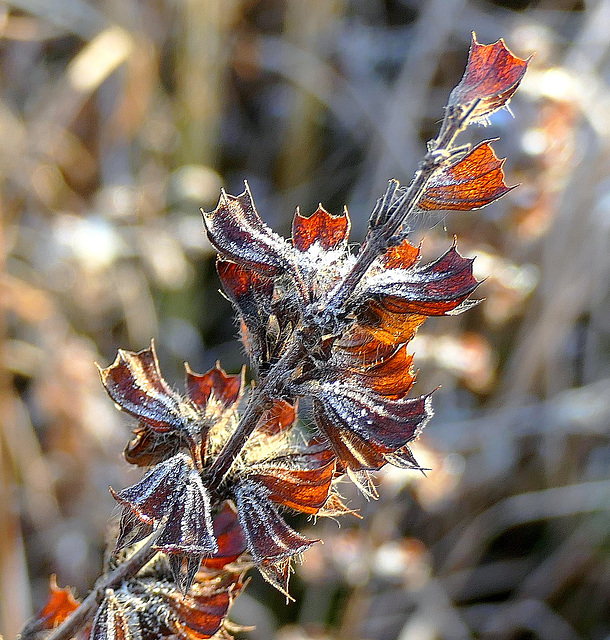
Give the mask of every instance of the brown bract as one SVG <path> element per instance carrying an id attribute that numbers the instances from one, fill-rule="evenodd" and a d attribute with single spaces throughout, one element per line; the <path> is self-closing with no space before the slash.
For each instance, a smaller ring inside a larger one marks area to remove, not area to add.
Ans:
<path id="1" fill-rule="evenodd" d="M 263 223 L 256 210 L 247 182 L 245 191 L 238 196 L 227 195 L 223 190 L 217 207 L 213 212 L 202 211 L 209 240 L 222 255 L 263 275 L 271 276 L 282 273 L 291 266 L 291 255 L 284 240 L 274 233 Z"/>

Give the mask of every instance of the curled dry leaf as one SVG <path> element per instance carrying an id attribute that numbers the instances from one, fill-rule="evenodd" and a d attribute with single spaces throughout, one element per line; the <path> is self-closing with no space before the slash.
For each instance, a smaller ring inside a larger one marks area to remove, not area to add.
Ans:
<path id="1" fill-rule="evenodd" d="M 151 347 L 138 352 L 120 350 L 115 362 L 105 369 L 99 368 L 102 381 L 109 395 L 122 410 L 139 419 L 139 424 L 134 430 L 134 436 L 125 449 L 125 457 L 128 462 L 141 466 L 150 466 L 174 456 L 181 448 L 190 448 L 195 454 L 197 461 L 205 451 L 206 434 L 211 426 L 233 412 L 243 393 L 245 370 L 239 375 L 227 375 L 218 365 L 203 375 L 195 373 L 186 365 L 187 398 L 183 397 L 169 386 L 162 376 L 153 342 Z"/>
<path id="2" fill-rule="evenodd" d="M 274 288 L 274 282 L 272 278 L 261 276 L 256 272 L 232 261 L 219 258 L 216 264 L 218 274 L 224 290 L 238 312 L 242 325 L 242 339 L 252 361 L 257 364 L 265 360 L 268 351 L 267 347 L 266 324 L 272 312 L 271 304 Z"/>
<path id="3" fill-rule="evenodd" d="M 305 538 L 287 525 L 270 499 L 270 490 L 258 483 L 246 479 L 238 485 L 235 490 L 239 518 L 245 534 L 249 551 L 263 576 L 282 592 L 287 594 L 290 561 L 293 556 L 301 554 L 318 541 Z"/>
<path id="4" fill-rule="evenodd" d="M 259 484 L 267 489 L 269 499 L 276 503 L 300 512 L 311 514 L 316 514 L 325 504 L 331 488 L 331 483 L 334 478 L 335 464 L 334 456 L 328 448 L 312 448 L 300 454 L 296 453 L 273 458 L 257 465 L 250 467 L 245 475 L 249 480 Z"/>
<path id="5" fill-rule="evenodd" d="M 154 466 L 139 482 L 119 492 L 111 491 L 116 500 L 123 506 L 119 544 L 138 539 L 150 530 L 140 528 L 138 520 L 148 527 L 155 528 L 164 523 L 164 529 L 155 544 L 156 548 L 170 555 L 170 564 L 177 582 L 183 591 L 187 591 L 203 557 L 215 554 L 218 550 L 218 544 L 215 537 L 212 524 L 210 496 L 189 456 L 180 452 L 171 458 Z"/>
<path id="6" fill-rule="evenodd" d="M 353 472 L 380 469 L 388 460 L 387 455 L 392 454 L 417 437 L 431 416 L 432 412 L 429 395 L 410 399 L 390 400 L 377 394 L 344 384 L 324 382 L 320 384 L 312 383 L 309 393 L 316 399 L 314 416 L 318 427 L 330 444 L 341 465 Z"/>
<path id="7" fill-rule="evenodd" d="M 150 348 L 137 352 L 119 350 L 116 360 L 112 365 L 104 369 L 98 367 L 103 384 L 110 396 L 120 408 L 143 422 L 150 428 L 157 432 L 180 431 L 188 431 L 188 416 L 181 409 L 180 396 L 169 387 L 161 375 L 153 341 Z"/>
<path id="8" fill-rule="evenodd" d="M 465 259 L 458 253 L 455 245 L 434 262 L 424 266 L 407 269 L 389 269 L 373 275 L 364 281 L 360 294 L 364 304 L 372 298 L 379 300 L 382 307 L 391 312 L 405 314 L 420 314 L 430 316 L 443 315 L 453 310 L 469 296 L 479 284 L 473 275 L 472 267 L 473 259 Z"/>
<path id="9" fill-rule="evenodd" d="M 203 559 L 202 566 L 208 569 L 221 569 L 237 559 L 246 549 L 247 545 L 244 533 L 239 521 L 237 511 L 231 501 L 226 500 L 221 509 L 214 518 L 213 523 L 213 530 L 218 546 L 218 550 L 213 556 Z"/>

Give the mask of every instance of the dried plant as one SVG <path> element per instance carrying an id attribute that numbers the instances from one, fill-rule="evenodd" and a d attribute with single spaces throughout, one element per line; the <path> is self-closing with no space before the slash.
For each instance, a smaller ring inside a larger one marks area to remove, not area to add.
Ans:
<path id="1" fill-rule="evenodd" d="M 102 382 L 115 404 L 138 421 L 124 455 L 129 463 L 149 469 L 137 484 L 112 493 L 122 508 L 118 539 L 96 588 L 81 604 L 52 581 L 50 602 L 22 633 L 23 639 L 40 636 L 56 640 L 87 633 L 92 640 L 178 637 L 191 640 L 229 634 L 228 609 L 244 585 L 244 573 L 253 564 L 270 583 L 287 596 L 291 562 L 316 542 L 289 527 L 282 514 L 285 510 L 320 516 L 335 516 L 349 512 L 337 490 L 337 481 L 347 475 L 368 497 L 376 494 L 369 474 L 387 465 L 422 470 L 409 447 L 432 416 L 431 393 L 408 398 L 415 379 L 407 344 L 427 317 L 460 313 L 476 303 L 468 298 L 479 284 L 472 273 L 472 260 L 459 255 L 455 244 L 433 263 L 420 265 L 420 250 L 408 241 L 410 218 L 423 210 L 469 210 L 482 207 L 508 192 L 501 164 L 488 141 L 473 147 L 456 144 L 457 135 L 472 122 L 485 122 L 492 113 L 507 106 L 526 70 L 527 62 L 512 55 L 502 41 L 483 46 L 473 37 L 467 68 L 459 85 L 452 91 L 438 136 L 431 141 L 409 187 L 392 180 L 370 216 L 367 237 L 355 255 L 348 246 L 350 223 L 347 210 L 335 217 L 321 207 L 309 218 L 295 213 L 291 243 L 274 234 L 258 216 L 248 185 L 239 197 L 222 193 L 216 210 L 202 213 L 207 235 L 219 254 L 217 268 L 224 290 L 236 309 L 255 382 L 246 394 L 243 375 L 227 375 L 219 366 L 200 376 L 186 368 L 186 394 L 177 393 L 162 377 L 154 346 L 139 352 L 120 351 L 113 365 L 100 370 Z M 313 435 L 296 426 L 298 399 L 312 403 Z"/>

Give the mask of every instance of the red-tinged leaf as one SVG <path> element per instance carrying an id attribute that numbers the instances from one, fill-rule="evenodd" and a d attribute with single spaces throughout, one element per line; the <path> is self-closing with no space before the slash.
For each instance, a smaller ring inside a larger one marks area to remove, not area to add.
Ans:
<path id="1" fill-rule="evenodd" d="M 185 485 L 192 468 L 192 463 L 189 457 L 183 454 L 178 454 L 155 466 L 137 483 L 117 493 L 111 487 L 110 490 L 114 498 L 124 507 L 135 515 L 143 522 L 149 525 L 158 524 L 169 511 Z"/>
<path id="2" fill-rule="evenodd" d="M 328 442 L 337 457 L 337 467 L 344 473 L 349 471 L 356 472 L 381 468 L 385 463 L 384 451 L 378 451 L 376 447 L 368 442 L 367 438 L 352 433 L 350 429 L 344 428 L 342 424 L 338 422 L 334 413 L 328 409 L 322 402 L 314 401 L 314 419 L 318 428 Z"/>
<path id="3" fill-rule="evenodd" d="M 394 269 L 372 275 L 365 281 L 360 294 L 362 299 L 366 301 L 373 297 L 381 300 L 382 307 L 389 312 L 430 315 L 443 315 L 454 309 L 470 295 L 479 284 L 473 275 L 472 268 L 473 259 L 463 258 L 457 251 L 455 245 L 436 261 L 425 266 L 406 270 Z"/>
<path id="4" fill-rule="evenodd" d="M 352 365 L 349 370 L 350 378 L 379 394 L 392 399 L 398 399 L 404 397 L 411 388 L 415 379 L 412 369 L 413 356 L 407 353 L 407 344 L 398 348 L 392 355 L 377 363 L 367 366 Z M 338 369 L 336 373 L 340 376 L 342 370 Z"/>
<path id="5" fill-rule="evenodd" d="M 241 374 L 231 375 L 227 375 L 218 362 L 215 367 L 204 374 L 196 374 L 190 369 L 189 365 L 185 363 L 186 373 L 186 384 L 188 396 L 200 409 L 204 411 L 211 394 L 217 400 L 226 408 L 233 406 L 241 397 L 243 390 L 243 385 L 245 372 L 243 369 Z"/>
<path id="6" fill-rule="evenodd" d="M 204 223 L 209 240 L 222 256 L 266 276 L 277 275 L 284 272 L 292 266 L 294 261 L 291 247 L 287 243 L 264 224 L 257 212 L 247 182 L 245 191 L 238 196 L 229 195 L 223 189 L 217 208 L 211 212 L 202 211 Z"/>
<path id="7" fill-rule="evenodd" d="M 294 216 L 292 237 L 294 246 L 301 252 L 307 251 L 315 242 L 328 251 L 341 247 L 347 240 L 351 225 L 346 208 L 340 216 L 332 216 L 320 204 L 314 214 L 308 217 L 302 216 L 298 207 Z"/>
<path id="8" fill-rule="evenodd" d="M 478 43 L 473 31 L 471 47 L 465 72 L 460 82 L 451 92 L 448 106 L 469 105 L 475 100 L 479 101 L 471 115 L 471 119 L 475 120 L 484 119 L 496 111 L 507 105 L 510 99 L 517 89 L 526 71 L 529 60 L 520 59 L 512 54 L 501 39 L 490 45 L 483 45 Z"/>
<path id="9" fill-rule="evenodd" d="M 72 612 L 78 608 L 79 603 L 74 597 L 69 587 L 59 588 L 56 581 L 56 576 L 53 574 L 50 579 L 50 594 L 46 604 L 35 620 L 35 624 L 38 629 L 53 629 L 69 617 Z"/>
<path id="10" fill-rule="evenodd" d="M 250 553 L 256 565 L 264 565 L 274 564 L 284 560 L 289 560 L 292 556 L 302 553 L 316 542 L 302 536 L 287 525 L 280 515 L 277 509 L 269 499 L 269 490 L 257 483 L 245 479 L 236 488 L 236 500 L 239 518 L 245 534 Z M 264 572 L 263 577 L 269 578 Z"/>
<path id="11" fill-rule="evenodd" d="M 230 299 L 235 305 L 244 318 L 258 319 L 261 313 L 269 308 L 269 304 L 273 295 L 274 285 L 273 279 L 259 275 L 258 273 L 235 262 L 219 258 L 216 263 L 217 271 L 224 289 Z"/>
<path id="12" fill-rule="evenodd" d="M 461 160 L 439 173 L 430 180 L 429 185 L 418 204 L 419 208 L 425 210 L 460 210 L 464 211 L 481 208 L 503 196 L 513 188 L 505 185 L 503 168 L 504 160 L 498 159 L 488 142 L 482 142 L 473 149 Z"/>
<path id="13" fill-rule="evenodd" d="M 341 465 L 353 472 L 378 469 L 386 463 L 386 454 L 393 453 L 417 437 L 432 414 L 429 396 L 422 396 L 418 398 L 391 400 L 368 391 L 336 382 L 310 383 L 309 394 L 315 398 L 314 416 L 318 427 L 331 445 Z"/>
<path id="14" fill-rule="evenodd" d="M 349 367 L 356 363 L 366 366 L 381 362 L 395 351 L 397 339 L 393 336 L 384 332 L 384 336 L 389 336 L 391 340 L 378 340 L 375 336 L 376 329 L 358 324 L 351 327 L 335 344 L 334 354 L 333 358 L 339 366 Z"/>
<path id="15" fill-rule="evenodd" d="M 139 427 L 134 430 L 132 439 L 127 445 L 124 450 L 124 458 L 128 463 L 143 467 L 148 467 L 158 463 L 174 455 L 178 450 L 180 443 L 178 439 L 172 439 L 161 436 L 161 439 L 158 433 L 146 427 Z"/>
<path id="16" fill-rule="evenodd" d="M 416 247 L 410 244 L 409 239 L 404 239 L 400 244 L 388 248 L 381 258 L 383 266 L 387 269 L 407 269 L 416 264 L 420 257 L 420 247 Z"/>
<path id="17" fill-rule="evenodd" d="M 277 435 L 291 428 L 295 423 L 297 416 L 297 403 L 292 404 L 283 400 L 275 400 L 272 407 L 264 413 L 257 427 L 258 432 L 271 436 Z"/>
<path id="18" fill-rule="evenodd" d="M 183 640 L 199 640 L 212 637 L 220 628 L 227 615 L 232 599 L 230 591 L 226 589 L 215 591 L 195 583 L 191 592 L 187 597 L 175 592 L 168 592 L 166 596 L 173 614 L 169 622 L 169 627 L 172 633 Z"/>
<path id="19" fill-rule="evenodd" d="M 238 312 L 241 322 L 241 338 L 255 367 L 258 368 L 262 362 L 268 360 L 267 327 L 272 311 L 272 304 L 274 288 L 274 279 L 261 276 L 254 271 L 229 260 L 218 259 L 216 266 L 224 290 Z"/>
<path id="20" fill-rule="evenodd" d="M 225 501 L 222 508 L 218 514 L 214 517 L 213 524 L 214 535 L 218 544 L 218 550 L 213 556 L 206 558 L 202 561 L 202 566 L 209 569 L 222 569 L 228 564 L 236 560 L 246 549 L 247 545 L 245 536 L 237 515 L 237 512 L 230 501 Z"/>
<path id="21" fill-rule="evenodd" d="M 208 572 L 199 572 L 196 577 L 192 587 L 188 595 L 179 594 L 175 590 L 166 588 L 160 589 L 153 587 L 154 591 L 159 594 L 168 606 L 168 614 L 165 619 L 165 623 L 172 634 L 182 640 L 199 640 L 209 638 L 218 632 L 225 622 L 231 603 L 239 594 L 244 586 L 241 574 L 225 572 L 219 575 L 210 576 Z"/>
<path id="22" fill-rule="evenodd" d="M 123 605 L 122 598 L 117 597 L 112 590 L 107 590 L 104 600 L 98 609 L 93 622 L 89 637 L 89 640 L 139 640 L 140 634 L 135 635 L 134 631 L 139 632 L 139 628 L 137 614 L 134 610 Z"/>
<path id="23" fill-rule="evenodd" d="M 152 429 L 159 432 L 180 431 L 185 429 L 187 421 L 179 395 L 170 388 L 162 377 L 153 343 L 150 348 L 137 352 L 120 350 L 114 363 L 105 369 L 99 368 L 102 382 L 113 401 L 129 414 L 141 420 Z"/>
<path id="24" fill-rule="evenodd" d="M 247 475 L 249 479 L 265 487 L 269 491 L 268 495 L 269 499 L 276 503 L 304 513 L 313 514 L 317 513 L 327 500 L 334 475 L 335 467 L 334 456 L 329 449 L 320 449 L 311 453 L 297 454 L 290 456 L 285 456 L 251 467 Z"/>

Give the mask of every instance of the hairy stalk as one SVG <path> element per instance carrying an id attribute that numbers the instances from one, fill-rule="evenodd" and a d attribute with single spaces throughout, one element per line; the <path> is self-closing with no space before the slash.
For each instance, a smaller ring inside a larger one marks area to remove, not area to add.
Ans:
<path id="1" fill-rule="evenodd" d="M 253 392 L 249 400 L 247 408 L 240 420 L 237 427 L 214 462 L 209 472 L 207 485 L 213 489 L 219 485 L 230 469 L 236 458 L 254 431 L 260 418 L 268 407 L 268 403 L 272 397 L 278 397 L 284 388 L 289 376 L 306 352 L 299 331 L 295 331 L 292 342 L 281 358 L 273 365 L 260 385 Z"/>
<path id="2" fill-rule="evenodd" d="M 456 137 L 467 125 L 471 115 L 479 103 L 476 99 L 467 109 L 455 109 L 449 106 L 437 137 L 428 144 L 428 151 L 419 166 L 411 183 L 405 192 L 396 197 L 398 183 L 393 180 L 389 183 L 386 193 L 380 204 L 372 214 L 367 235 L 354 265 L 343 281 L 335 288 L 325 306 L 327 319 L 330 319 L 335 310 L 341 309 L 345 303 L 354 292 L 362 278 L 376 258 L 386 250 L 389 242 L 409 215 L 413 212 L 431 180 L 437 172 L 441 170 L 453 155 L 451 148 Z M 383 220 L 384 211 L 391 214 Z"/>
<path id="3" fill-rule="evenodd" d="M 156 541 L 164 530 L 164 524 L 161 524 L 149 538 L 145 544 L 127 560 L 119 565 L 116 569 L 101 582 L 94 589 L 72 614 L 44 640 L 69 640 L 88 622 L 93 618 L 99 605 L 103 600 L 108 589 L 112 589 L 118 586 L 124 581 L 136 575 L 140 569 L 146 565 L 158 552 L 154 547 Z"/>

